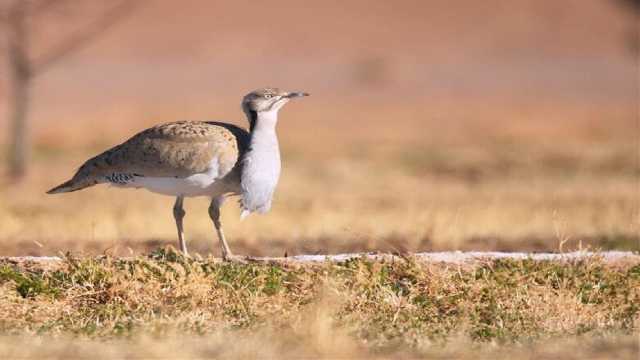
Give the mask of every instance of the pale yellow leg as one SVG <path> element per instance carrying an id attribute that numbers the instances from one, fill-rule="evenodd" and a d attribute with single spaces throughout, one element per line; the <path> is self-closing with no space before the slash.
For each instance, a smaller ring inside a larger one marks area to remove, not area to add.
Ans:
<path id="1" fill-rule="evenodd" d="M 179 248 L 183 253 L 184 255 L 188 255 L 187 249 L 186 242 L 184 238 L 183 223 L 183 219 L 186 213 L 183 208 L 183 203 L 184 197 L 179 195 L 176 199 L 173 209 L 173 214 L 175 219 L 178 235 Z"/>
<path id="2" fill-rule="evenodd" d="M 229 260 L 234 256 L 231 252 L 225 237 L 220 219 L 220 208 L 224 200 L 224 197 L 217 197 L 213 198 L 209 207 L 209 215 L 214 224 L 219 240 L 221 246 L 222 256 L 224 260 Z"/>

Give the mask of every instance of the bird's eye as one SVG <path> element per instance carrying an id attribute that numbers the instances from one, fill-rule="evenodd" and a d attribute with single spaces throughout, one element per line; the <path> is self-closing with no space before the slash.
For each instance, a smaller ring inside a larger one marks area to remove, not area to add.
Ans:
<path id="1" fill-rule="evenodd" d="M 267 99 L 271 98 L 273 96 L 270 94 L 266 94 L 263 96 Z"/>

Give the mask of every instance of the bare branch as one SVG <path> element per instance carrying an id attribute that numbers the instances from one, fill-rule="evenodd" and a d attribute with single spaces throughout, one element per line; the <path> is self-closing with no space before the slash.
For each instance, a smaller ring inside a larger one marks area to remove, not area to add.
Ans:
<path id="1" fill-rule="evenodd" d="M 30 15 L 37 15 L 43 13 L 47 11 L 51 8 L 63 2 L 65 0 L 40 0 L 35 2 L 34 2 L 31 6 L 29 10 Z"/>
<path id="2" fill-rule="evenodd" d="M 96 20 L 84 28 L 78 30 L 72 34 L 67 38 L 38 58 L 34 59 L 32 67 L 34 74 L 39 74 L 45 71 L 53 64 L 70 54 L 80 49 L 88 44 L 94 39 L 119 22 L 124 18 L 130 14 L 137 4 L 129 0 L 123 0 L 116 6 L 112 8 L 102 15 Z"/>
<path id="3" fill-rule="evenodd" d="M 3 25 L 9 21 L 12 11 L 19 5 L 17 1 L 12 2 L 5 0 L 0 3 L 0 25 Z"/>
<path id="4" fill-rule="evenodd" d="M 13 2 L 5 1 L 2 3 L 0 3 L 0 24 L 8 22 L 12 11 L 19 6 L 23 8 L 25 16 L 38 15 L 47 11 L 51 8 L 61 3 L 65 0 L 44 0 L 32 1 L 28 2 L 25 0 L 14 0 Z"/>
<path id="5" fill-rule="evenodd" d="M 11 4 L 9 1 L 5 0 L 0 0 L 0 20 L 6 21 L 8 16 L 9 9 L 11 5 Z"/>
<path id="6" fill-rule="evenodd" d="M 16 1 L 9 7 L 7 15 L 7 36 L 9 63 L 12 67 L 14 76 L 23 79 L 28 79 L 31 74 L 31 68 L 29 58 L 29 42 L 28 29 L 25 22 L 27 11 L 25 2 L 20 1 Z"/>

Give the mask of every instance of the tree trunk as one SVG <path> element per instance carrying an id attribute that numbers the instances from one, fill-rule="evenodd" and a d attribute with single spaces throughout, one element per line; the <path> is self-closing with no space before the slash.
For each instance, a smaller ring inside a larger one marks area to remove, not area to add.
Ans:
<path id="1" fill-rule="evenodd" d="M 10 90 L 11 96 L 9 100 L 9 112 L 10 129 L 8 133 L 9 155 L 9 176 L 14 180 L 19 180 L 25 175 L 29 153 L 29 135 L 28 120 L 29 98 L 29 89 L 31 82 L 31 72 L 28 55 L 28 41 L 26 23 L 26 2 L 18 0 L 11 9 L 8 20 L 8 43 L 10 78 Z"/>
<path id="2" fill-rule="evenodd" d="M 29 100 L 29 88 L 30 80 L 28 76 L 18 73 L 13 70 L 11 87 L 10 110 L 10 121 L 11 127 L 9 133 L 9 175 L 14 180 L 20 180 L 26 173 L 26 168 L 28 159 L 30 154 L 29 147 L 28 112 Z"/>
<path id="3" fill-rule="evenodd" d="M 30 135 L 28 117 L 30 106 L 30 90 L 34 77 L 55 62 L 84 45 L 128 14 L 137 2 L 124 0 L 113 7 L 96 20 L 80 31 L 73 33 L 65 40 L 55 46 L 38 59 L 29 59 L 29 26 L 34 17 L 29 18 L 29 11 L 35 11 L 33 7 L 39 4 L 43 6 L 54 4 L 57 0 L 35 2 L 24 0 L 13 0 L 5 14 L 6 20 L 10 81 L 9 115 L 10 127 L 8 134 L 8 167 L 9 175 L 12 180 L 17 181 L 24 177 L 30 156 Z"/>

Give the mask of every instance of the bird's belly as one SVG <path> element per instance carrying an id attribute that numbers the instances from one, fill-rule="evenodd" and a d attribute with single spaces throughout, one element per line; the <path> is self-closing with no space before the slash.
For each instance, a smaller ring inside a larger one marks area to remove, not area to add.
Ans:
<path id="1" fill-rule="evenodd" d="M 198 196 L 215 196 L 225 192 L 224 185 L 221 180 L 214 177 L 209 174 L 204 173 L 202 174 L 196 174 L 185 178 L 165 177 L 137 177 L 131 182 L 126 185 L 129 187 L 144 188 L 152 192 L 166 195 L 191 197 Z"/>

